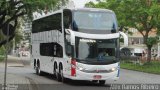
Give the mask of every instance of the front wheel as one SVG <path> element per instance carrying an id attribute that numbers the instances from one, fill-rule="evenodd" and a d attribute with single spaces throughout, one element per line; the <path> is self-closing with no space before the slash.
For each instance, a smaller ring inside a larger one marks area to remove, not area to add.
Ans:
<path id="1" fill-rule="evenodd" d="M 92 80 L 93 83 L 97 83 L 99 81 L 97 80 Z"/>
<path id="2" fill-rule="evenodd" d="M 105 85 L 105 82 L 107 81 L 103 80 L 99 80 L 99 85 Z"/>

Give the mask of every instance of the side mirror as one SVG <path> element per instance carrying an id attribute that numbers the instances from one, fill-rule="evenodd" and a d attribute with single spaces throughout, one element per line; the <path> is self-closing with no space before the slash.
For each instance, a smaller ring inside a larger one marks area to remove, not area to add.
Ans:
<path id="1" fill-rule="evenodd" d="M 69 29 L 65 29 L 65 32 L 68 34 L 70 34 L 70 39 L 71 45 L 75 45 L 75 36 L 73 31 Z"/>
<path id="2" fill-rule="evenodd" d="M 121 34 L 124 39 L 124 46 L 127 47 L 128 45 L 128 37 L 125 33 L 121 32 L 119 32 L 120 34 L 120 36 Z"/>

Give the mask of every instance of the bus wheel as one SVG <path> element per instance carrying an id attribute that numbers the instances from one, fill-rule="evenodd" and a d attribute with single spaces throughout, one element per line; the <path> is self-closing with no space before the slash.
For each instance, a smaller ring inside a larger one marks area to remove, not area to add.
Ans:
<path id="1" fill-rule="evenodd" d="M 55 69 L 55 74 L 57 81 L 61 82 L 59 81 L 61 81 L 61 77 L 59 72 L 58 69 Z"/>
<path id="2" fill-rule="evenodd" d="M 99 85 L 105 85 L 105 82 L 107 81 L 103 80 L 99 80 Z"/>
<path id="3" fill-rule="evenodd" d="M 34 68 L 36 71 L 36 60 L 34 60 Z"/>
<path id="4" fill-rule="evenodd" d="M 38 62 L 36 69 L 36 74 L 40 76 L 44 73 L 40 70 L 40 64 Z"/>
<path id="5" fill-rule="evenodd" d="M 93 83 L 97 83 L 99 81 L 97 80 L 92 80 Z"/>
<path id="6" fill-rule="evenodd" d="M 65 78 L 63 74 L 63 69 L 61 65 L 60 72 L 59 70 L 61 80 L 59 81 L 62 81 L 64 83 L 68 80 Z"/>

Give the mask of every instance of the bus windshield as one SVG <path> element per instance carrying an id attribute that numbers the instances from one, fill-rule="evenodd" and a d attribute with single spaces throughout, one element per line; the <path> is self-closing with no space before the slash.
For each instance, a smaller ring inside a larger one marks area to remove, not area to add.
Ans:
<path id="1" fill-rule="evenodd" d="M 74 14 L 73 27 L 77 28 L 77 30 L 81 29 L 90 30 L 109 30 L 116 29 L 117 26 L 116 21 L 115 14 L 110 12 L 105 12 L 89 11 L 75 11 Z"/>
<path id="2" fill-rule="evenodd" d="M 117 51 L 116 53 L 117 47 L 117 39 L 113 39 L 101 40 L 96 40 L 90 39 L 78 38 L 77 36 L 76 41 L 76 57 L 78 60 L 89 61 L 112 61 L 116 60 L 117 56 Z"/>

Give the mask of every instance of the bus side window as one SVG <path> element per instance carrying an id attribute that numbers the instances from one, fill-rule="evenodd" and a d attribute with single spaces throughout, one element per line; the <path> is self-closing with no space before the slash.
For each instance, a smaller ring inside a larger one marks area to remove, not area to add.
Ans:
<path id="1" fill-rule="evenodd" d="M 57 52 L 57 48 L 55 44 L 54 47 L 54 52 L 53 56 L 56 56 Z"/>
<path id="2" fill-rule="evenodd" d="M 57 43 L 41 43 L 40 46 L 40 55 L 45 56 L 50 56 L 59 57 L 63 57 L 63 49 L 61 45 Z"/>
<path id="3" fill-rule="evenodd" d="M 45 56 L 53 56 L 53 50 L 54 52 L 53 47 L 53 43 L 40 43 L 40 55 Z"/>
<path id="4" fill-rule="evenodd" d="M 63 57 L 63 49 L 61 45 L 57 43 L 55 43 L 54 48 L 54 56 L 57 57 Z"/>

